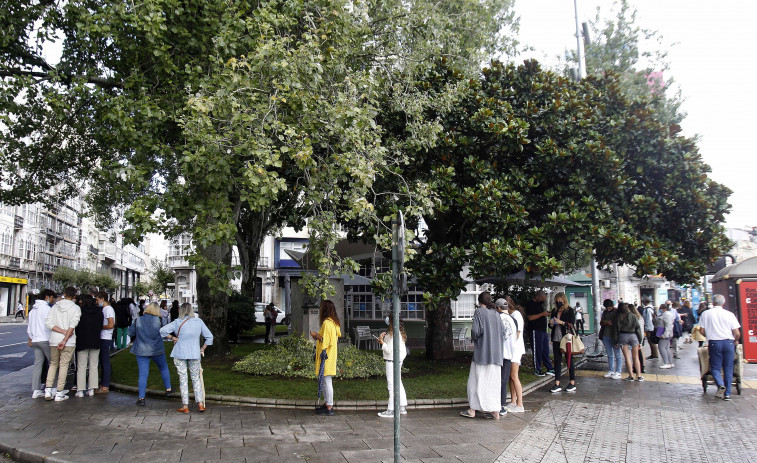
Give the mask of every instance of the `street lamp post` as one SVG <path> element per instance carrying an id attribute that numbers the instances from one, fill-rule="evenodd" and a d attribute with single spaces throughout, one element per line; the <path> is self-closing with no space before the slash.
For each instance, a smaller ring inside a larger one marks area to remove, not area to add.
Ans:
<path id="1" fill-rule="evenodd" d="M 588 42 L 588 34 L 582 35 L 582 30 L 578 12 L 577 0 L 574 0 L 574 4 L 576 31 L 577 47 L 578 73 L 578 79 L 580 80 L 586 77 L 587 73 L 584 49 L 584 38 Z M 596 251 L 592 249 L 591 260 L 591 279 L 593 298 L 592 298 L 595 322 L 595 330 L 598 334 L 598 329 L 601 319 L 601 314 L 599 298 L 599 288 L 598 271 L 596 257 Z"/>

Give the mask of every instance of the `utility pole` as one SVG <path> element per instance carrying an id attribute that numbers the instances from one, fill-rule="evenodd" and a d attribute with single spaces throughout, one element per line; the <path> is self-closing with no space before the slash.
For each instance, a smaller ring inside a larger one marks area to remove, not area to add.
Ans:
<path id="1" fill-rule="evenodd" d="M 585 78 L 587 74 L 586 68 L 586 64 L 584 52 L 584 44 L 582 40 L 582 33 L 581 25 L 579 19 L 578 9 L 577 2 L 579 0 L 574 0 L 575 21 L 576 25 L 576 30 L 577 48 L 579 80 Z M 588 36 L 586 38 L 588 41 Z"/>
<path id="2" fill-rule="evenodd" d="M 400 346 L 402 339 L 400 332 L 400 312 L 401 308 L 400 293 L 406 290 L 403 279 L 405 254 L 404 219 L 401 210 L 397 219 L 392 220 L 393 233 L 392 254 L 392 290 L 393 362 L 393 378 L 394 442 L 394 462 L 398 463 L 402 460 L 400 445 L 401 439 L 400 435 L 401 431 L 400 424 L 401 419 L 400 382 L 401 375 Z"/>
<path id="3" fill-rule="evenodd" d="M 588 43 L 589 39 L 588 34 L 588 27 L 584 23 L 583 34 L 579 16 L 577 4 L 578 0 L 574 0 L 575 21 L 576 29 L 577 48 L 578 68 L 578 79 L 580 80 L 586 77 L 587 73 L 584 49 L 584 40 Z M 596 258 L 596 251 L 592 249 L 591 260 L 591 276 L 593 300 L 593 307 L 595 323 L 595 331 L 598 335 L 598 327 L 600 326 L 601 316 L 599 287 L 598 270 Z"/>

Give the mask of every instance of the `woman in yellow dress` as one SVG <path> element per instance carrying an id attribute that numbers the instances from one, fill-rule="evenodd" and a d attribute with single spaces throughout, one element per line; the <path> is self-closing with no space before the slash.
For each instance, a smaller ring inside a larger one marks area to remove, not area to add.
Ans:
<path id="1" fill-rule="evenodd" d="M 316 346 L 316 359 L 315 370 L 316 376 L 320 375 L 322 352 L 325 351 L 326 358 L 325 358 L 323 375 L 324 377 L 324 397 L 325 401 L 324 405 L 316 409 L 316 414 L 321 415 L 333 416 L 333 390 L 332 377 L 336 375 L 337 353 L 337 344 L 338 340 L 341 335 L 340 323 L 334 303 L 330 300 L 325 300 L 321 302 L 319 318 L 321 325 L 318 333 L 311 331 L 310 334 L 313 339 L 317 341 Z"/>

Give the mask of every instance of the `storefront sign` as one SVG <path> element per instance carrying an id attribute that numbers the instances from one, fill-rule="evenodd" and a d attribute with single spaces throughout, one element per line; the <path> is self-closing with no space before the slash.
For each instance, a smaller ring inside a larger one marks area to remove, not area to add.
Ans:
<path id="1" fill-rule="evenodd" d="M 8 277 L 0 276 L 0 283 L 5 283 L 20 284 L 25 285 L 29 282 L 28 281 L 27 279 L 17 278 Z"/>
<path id="2" fill-rule="evenodd" d="M 752 363 L 757 362 L 757 281 L 743 281 L 739 284 L 740 314 L 740 319 L 745 358 Z"/>

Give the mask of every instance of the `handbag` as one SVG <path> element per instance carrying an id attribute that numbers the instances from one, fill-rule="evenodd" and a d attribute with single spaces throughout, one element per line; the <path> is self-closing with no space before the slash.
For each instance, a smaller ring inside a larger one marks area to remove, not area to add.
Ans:
<path id="1" fill-rule="evenodd" d="M 567 349 L 570 348 L 570 353 L 573 355 L 580 355 L 585 353 L 585 346 L 580 337 L 576 333 L 574 326 L 571 324 L 567 324 L 567 332 L 562 338 L 560 342 L 560 349 L 563 353 L 567 353 Z"/>

